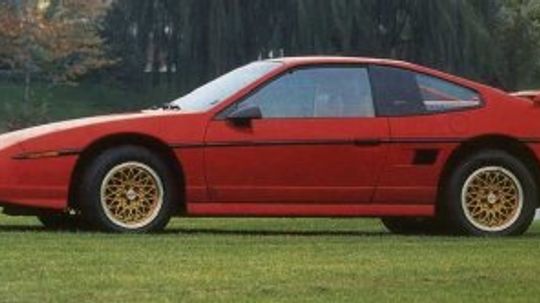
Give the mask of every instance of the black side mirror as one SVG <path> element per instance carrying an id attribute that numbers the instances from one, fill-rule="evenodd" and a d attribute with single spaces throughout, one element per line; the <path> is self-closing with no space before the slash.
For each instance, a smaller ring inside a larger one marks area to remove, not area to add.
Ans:
<path id="1" fill-rule="evenodd" d="M 248 107 L 239 108 L 234 111 L 227 116 L 227 120 L 231 121 L 233 124 L 242 126 L 250 124 L 252 120 L 262 119 L 262 112 L 258 106 L 246 106 Z"/>

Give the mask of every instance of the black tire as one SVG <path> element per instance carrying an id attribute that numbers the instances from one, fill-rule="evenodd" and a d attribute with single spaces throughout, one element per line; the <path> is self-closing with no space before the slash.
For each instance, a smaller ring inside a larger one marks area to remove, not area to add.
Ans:
<path id="1" fill-rule="evenodd" d="M 533 221 L 538 201 L 538 191 L 533 173 L 517 158 L 504 151 L 498 150 L 483 150 L 472 155 L 462 161 L 456 168 L 450 177 L 445 187 L 444 199 L 445 217 L 452 231 L 462 235 L 479 236 L 511 236 L 523 234 L 529 227 Z M 511 210 L 507 216 L 503 215 L 500 223 L 483 223 L 482 218 L 477 219 L 470 209 L 472 208 L 484 218 L 496 218 L 492 215 L 487 216 L 492 208 L 498 208 L 504 205 L 504 194 L 497 192 L 501 188 L 493 186 L 490 182 L 476 183 L 474 193 L 471 197 L 475 197 L 478 206 L 471 206 L 467 204 L 465 196 L 470 195 L 468 191 L 468 184 L 473 184 L 476 177 L 482 174 L 492 174 L 490 178 L 497 176 L 499 184 L 506 181 L 507 191 L 511 201 L 516 201 L 509 203 Z"/>
<path id="2" fill-rule="evenodd" d="M 43 214 L 36 217 L 42 224 L 46 229 L 53 230 L 78 230 L 81 226 L 81 222 L 80 217 L 63 213 L 56 214 Z"/>
<path id="3" fill-rule="evenodd" d="M 78 192 L 82 215 L 87 223 L 93 227 L 106 232 L 135 233 L 155 232 L 164 229 L 177 208 L 178 200 L 178 185 L 169 164 L 147 148 L 136 146 L 127 145 L 106 150 L 97 156 L 84 170 Z M 139 226 L 125 226 L 121 220 L 115 218 L 102 200 L 101 196 L 102 184 L 111 173 L 117 168 L 129 164 L 139 165 L 152 174 L 152 180 L 159 183 L 160 187 L 156 187 L 161 197 L 156 204 L 161 206 L 155 208 L 149 221 Z"/>
<path id="4" fill-rule="evenodd" d="M 411 218 L 391 217 L 386 218 L 381 218 L 382 223 L 386 229 L 395 234 L 404 235 L 431 235 L 444 234 L 444 229 L 443 227 L 436 218 Z"/>

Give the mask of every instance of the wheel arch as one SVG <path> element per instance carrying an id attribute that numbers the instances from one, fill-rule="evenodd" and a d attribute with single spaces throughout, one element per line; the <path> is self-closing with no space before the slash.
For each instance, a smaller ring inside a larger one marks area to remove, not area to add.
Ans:
<path id="1" fill-rule="evenodd" d="M 149 135 L 137 133 L 119 133 L 100 138 L 94 141 L 84 148 L 80 154 L 70 179 L 68 207 L 75 209 L 79 208 L 75 197 L 80 178 L 84 170 L 95 157 L 105 150 L 115 147 L 125 145 L 132 145 L 144 147 L 156 153 L 161 157 L 166 160 L 169 165 L 174 168 L 173 172 L 176 182 L 181 190 L 180 195 L 181 201 L 178 209 L 182 214 L 185 210 L 185 177 L 182 165 L 175 155 L 173 150 L 163 141 L 155 137 Z"/>
<path id="2" fill-rule="evenodd" d="M 535 184 L 540 184 L 540 163 L 538 158 L 530 147 L 525 143 L 516 138 L 504 135 L 486 135 L 473 138 L 464 142 L 452 152 L 446 162 L 439 179 L 438 187 L 437 212 L 441 211 L 441 205 L 444 198 L 445 186 L 453 171 L 465 158 L 473 153 L 483 150 L 492 149 L 502 150 L 519 159 L 530 169 L 535 179 Z"/>

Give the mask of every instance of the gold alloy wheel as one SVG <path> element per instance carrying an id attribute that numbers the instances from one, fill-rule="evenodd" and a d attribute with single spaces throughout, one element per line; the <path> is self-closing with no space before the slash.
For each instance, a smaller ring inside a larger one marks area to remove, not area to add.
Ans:
<path id="1" fill-rule="evenodd" d="M 143 227 L 149 224 L 158 216 L 163 204 L 163 188 L 162 181 L 154 170 L 147 165 L 137 162 L 127 162 L 114 167 L 110 170 L 104 179 L 101 186 L 101 204 L 106 215 L 113 223 L 124 228 L 131 229 L 135 229 Z"/>
<path id="2" fill-rule="evenodd" d="M 523 190 L 521 184 L 515 175 L 511 172 L 501 167 L 484 167 L 474 172 L 465 182 L 462 192 L 462 207 L 469 222 L 479 229 L 488 232 L 496 232 L 505 230 L 517 221 L 521 213 L 523 206 Z"/>

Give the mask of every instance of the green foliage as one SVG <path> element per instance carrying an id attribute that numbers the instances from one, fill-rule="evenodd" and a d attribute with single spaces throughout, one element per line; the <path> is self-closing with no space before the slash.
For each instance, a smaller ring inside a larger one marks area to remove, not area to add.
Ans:
<path id="1" fill-rule="evenodd" d="M 90 5 L 85 1 L 71 0 L 69 1 L 57 1 L 47 7 L 41 7 L 33 1 L 24 1 L 25 5 L 21 7 L 4 3 L 0 4 L 0 41 L 3 45 L 0 49 L 0 62 L 8 65 L 14 71 L 20 71 L 28 77 L 34 74 L 39 74 L 41 80 L 46 79 L 54 84 L 76 79 L 94 69 L 99 69 L 111 63 L 105 57 L 102 40 L 98 33 L 100 9 L 97 5 Z"/>
<path id="2" fill-rule="evenodd" d="M 40 110 L 35 110 L 33 102 L 44 104 L 44 100 L 31 100 L 32 96 L 40 96 L 32 93 L 33 76 L 38 75 L 41 82 L 47 82 L 50 86 L 73 81 L 94 69 L 98 69 L 113 63 L 105 57 L 102 39 L 98 33 L 99 17 L 103 11 L 100 6 L 87 1 L 75 0 L 44 2 L 28 0 L 12 3 L 8 2 L 0 2 L 0 64 L 9 66 L 12 73 L 18 73 L 24 76 L 24 91 L 19 108 L 11 111 L 9 124 L 15 127 L 23 127 L 41 123 L 47 119 L 42 112 L 47 106 L 39 106 Z M 48 3 L 45 7 L 40 3 Z"/>
<path id="3" fill-rule="evenodd" d="M 536 0 L 507 0 L 497 15 L 498 19 L 497 25 L 493 33 L 495 43 L 498 47 L 495 50 L 498 56 L 497 73 L 504 82 L 505 86 L 513 88 L 526 88 L 534 84 L 539 85 L 538 80 L 540 69 L 540 2 Z"/>
<path id="4" fill-rule="evenodd" d="M 123 63 L 115 72 L 126 80 L 149 85 L 175 80 L 182 90 L 189 89 L 234 67 L 259 58 L 284 55 L 342 55 L 388 57 L 408 60 L 504 87 L 513 88 L 520 79 L 504 66 L 513 66 L 512 60 L 521 60 L 521 65 L 530 65 L 531 51 L 515 59 L 511 53 L 498 49 L 510 46 L 513 35 L 507 31 L 521 31 L 509 24 L 514 17 L 505 17 L 513 5 L 513 1 L 434 0 L 344 0 L 338 1 L 316 0 L 233 0 L 225 1 L 191 0 L 157 1 L 151 0 L 125 1 L 119 0 L 106 18 L 104 33 L 117 56 L 124 59 Z M 519 8 L 526 11 L 520 21 L 530 27 L 534 0 L 519 3 Z M 528 35 L 523 42 L 523 48 L 535 48 L 536 37 Z"/>

